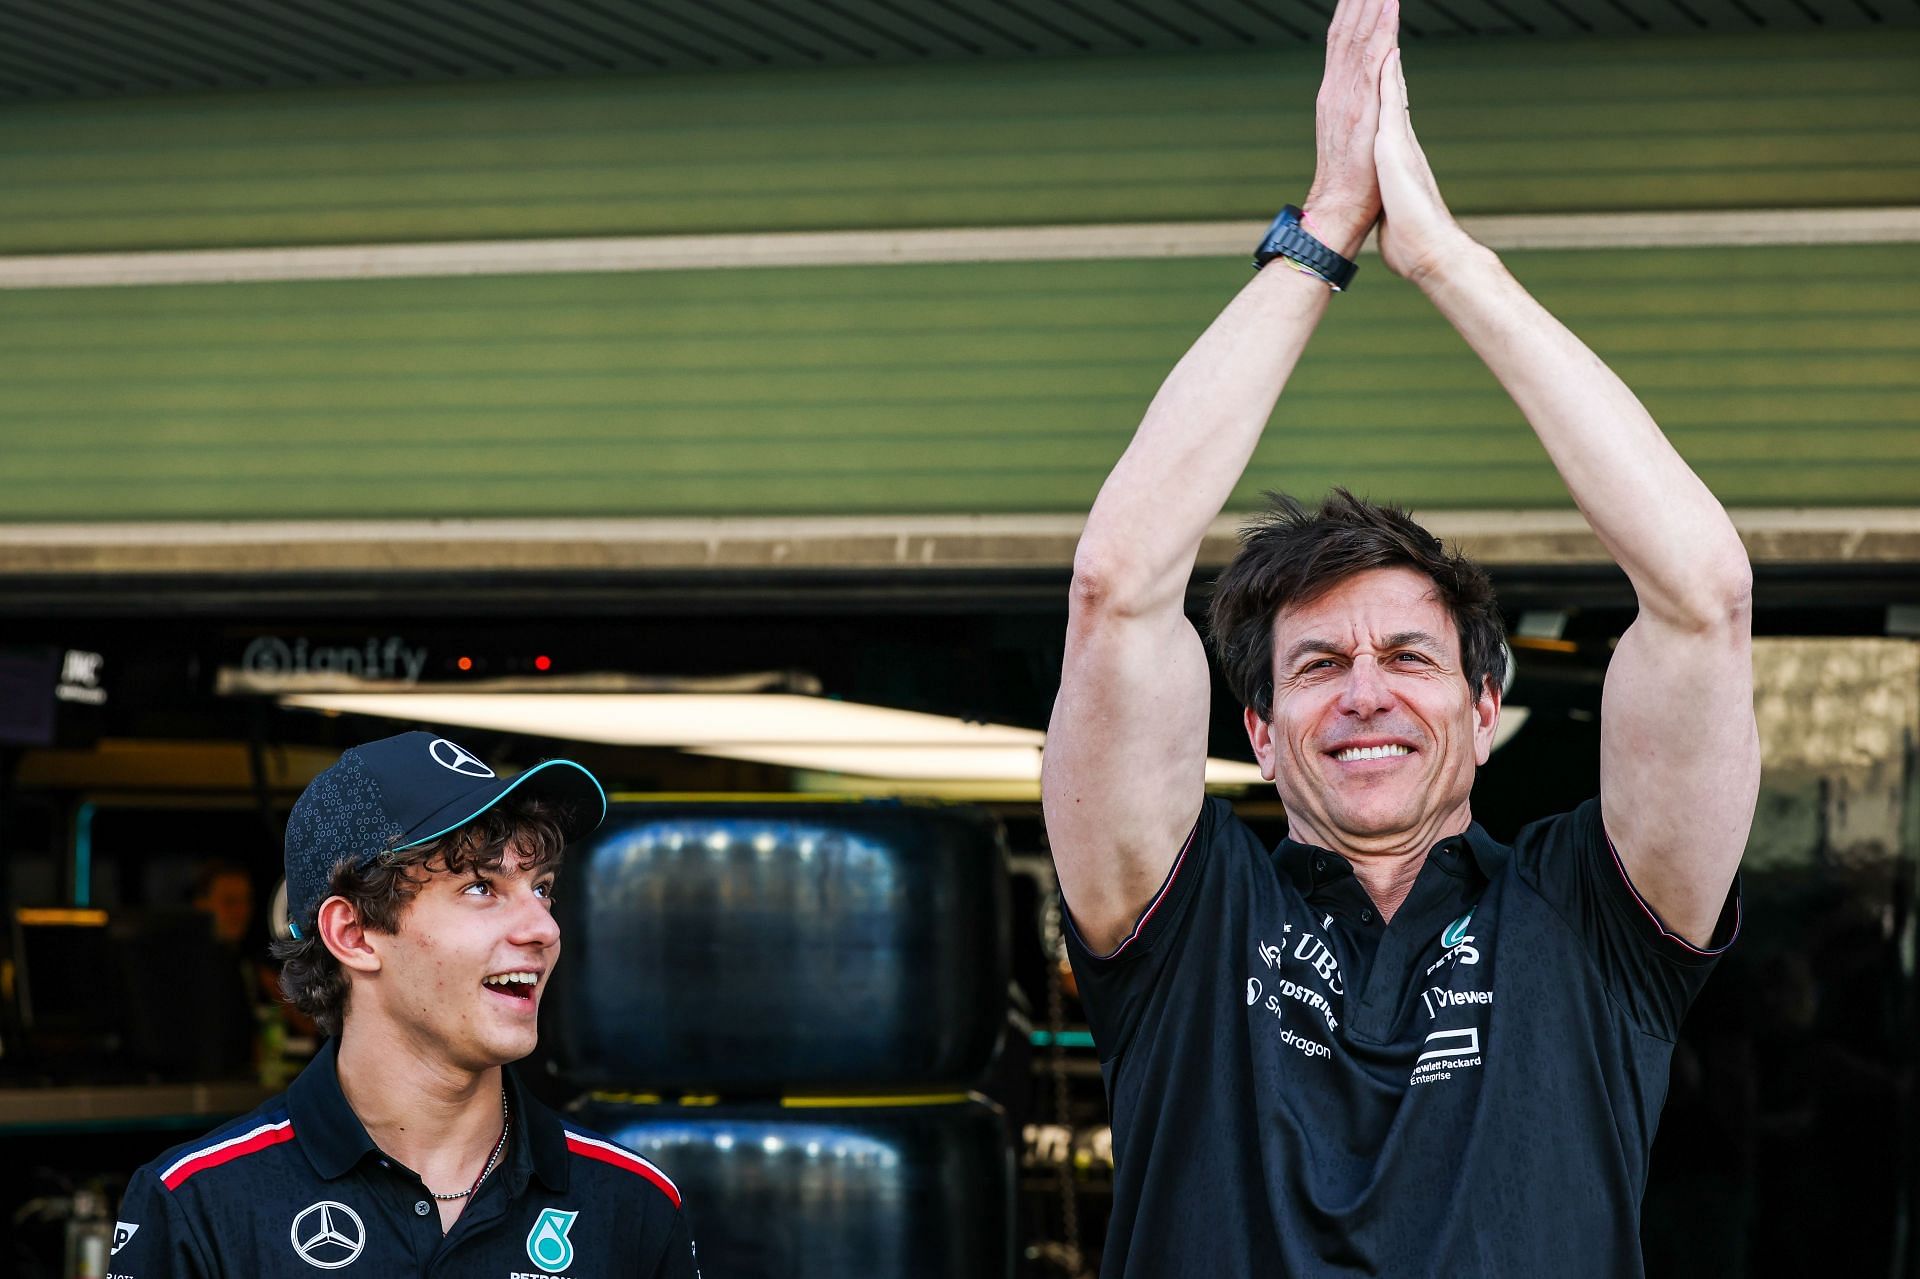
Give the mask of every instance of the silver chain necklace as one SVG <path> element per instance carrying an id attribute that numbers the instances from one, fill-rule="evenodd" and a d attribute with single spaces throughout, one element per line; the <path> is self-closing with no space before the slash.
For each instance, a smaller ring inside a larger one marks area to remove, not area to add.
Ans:
<path id="1" fill-rule="evenodd" d="M 434 1199 L 442 1201 L 454 1201 L 470 1197 L 485 1179 L 495 1168 L 504 1150 L 510 1130 L 511 1120 L 504 1085 L 502 1091 L 502 1104 L 503 1126 L 500 1136 L 487 1162 L 471 1186 L 464 1191 L 448 1193 L 432 1192 L 429 1187 L 429 1193 Z"/>

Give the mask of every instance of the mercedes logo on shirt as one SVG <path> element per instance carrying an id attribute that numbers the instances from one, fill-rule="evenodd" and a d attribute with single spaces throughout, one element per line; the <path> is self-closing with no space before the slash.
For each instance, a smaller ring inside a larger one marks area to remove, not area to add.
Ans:
<path id="1" fill-rule="evenodd" d="M 437 738 L 430 744 L 429 751 L 435 762 L 450 770 L 470 777 L 491 779 L 497 776 L 492 769 L 466 749 L 445 738 Z"/>
<path id="2" fill-rule="evenodd" d="M 291 1230 L 291 1240 L 294 1251 L 302 1260 L 317 1268 L 332 1270 L 344 1267 L 355 1261 L 364 1249 L 366 1238 L 364 1223 L 355 1210 L 337 1201 L 320 1201 L 307 1207 L 294 1218 Z"/>

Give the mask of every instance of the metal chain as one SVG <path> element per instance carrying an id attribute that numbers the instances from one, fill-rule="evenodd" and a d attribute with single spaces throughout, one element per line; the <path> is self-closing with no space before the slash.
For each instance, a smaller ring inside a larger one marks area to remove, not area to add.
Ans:
<path id="1" fill-rule="evenodd" d="M 510 1130 L 511 1120 L 504 1083 L 502 1087 L 502 1104 L 503 1124 L 501 1133 L 486 1163 L 473 1183 L 467 1190 L 447 1193 L 434 1192 L 428 1187 L 428 1193 L 437 1201 L 453 1201 L 469 1198 L 495 1168 L 505 1148 Z"/>

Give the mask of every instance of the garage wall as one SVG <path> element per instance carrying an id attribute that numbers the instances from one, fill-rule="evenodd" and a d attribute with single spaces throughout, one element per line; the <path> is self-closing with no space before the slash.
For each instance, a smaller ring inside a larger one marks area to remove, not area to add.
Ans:
<path id="1" fill-rule="evenodd" d="M 519 237 L 1271 217 L 1277 203 L 1303 195 L 1312 167 L 1310 114 L 1319 65 L 1307 52 L 1157 56 L 896 68 L 745 73 L 30 104 L 0 112 L 0 253 Z M 1920 31 L 1623 40 L 1423 42 L 1406 54 L 1420 129 L 1458 213 L 1920 204 Z"/>
<path id="2" fill-rule="evenodd" d="M 811 268 L 0 291 L 0 520 L 1083 511 L 1170 363 L 1247 276 L 1237 258 Z M 1306 187 L 1314 65 L 1306 56 L 1171 57 L 32 104 L 0 112 L 0 251 L 7 254 L 522 237 L 1262 218 Z M 1456 210 L 1466 214 L 1920 205 L 1920 33 L 1422 45 L 1410 51 L 1417 117 Z M 1920 244 L 1874 246 L 1510 252 L 1509 265 L 1634 384 L 1714 489 L 1733 505 L 1920 505 Z M 1334 482 L 1426 507 L 1560 507 L 1567 500 L 1532 437 L 1463 343 L 1375 259 L 1317 336 L 1235 503 L 1273 486 L 1311 492 Z"/>

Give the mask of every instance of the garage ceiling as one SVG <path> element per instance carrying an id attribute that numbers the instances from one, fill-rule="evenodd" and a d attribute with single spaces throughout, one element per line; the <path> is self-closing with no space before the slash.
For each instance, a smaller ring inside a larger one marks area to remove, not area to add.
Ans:
<path id="1" fill-rule="evenodd" d="M 0 0 L 0 102 L 216 91 L 698 71 L 1285 47 L 1319 40 L 1332 0 L 647 0 L 299 0 Z M 1411 39 L 1665 35 L 1705 32 L 1849 30 L 1920 26 L 1920 0 L 1405 0 L 1404 27 Z"/>

